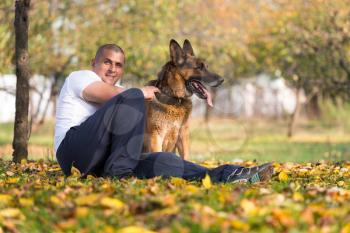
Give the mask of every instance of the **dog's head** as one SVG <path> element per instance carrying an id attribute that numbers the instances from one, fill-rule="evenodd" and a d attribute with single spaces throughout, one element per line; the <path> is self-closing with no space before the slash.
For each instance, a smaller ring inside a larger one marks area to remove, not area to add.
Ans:
<path id="1" fill-rule="evenodd" d="M 170 50 L 170 56 L 171 60 L 164 67 L 158 76 L 157 85 L 161 90 L 175 97 L 182 98 L 187 98 L 195 94 L 202 99 L 206 99 L 208 104 L 212 106 L 212 99 L 211 94 L 205 86 L 214 87 L 219 86 L 224 80 L 223 78 L 216 74 L 209 71 L 207 66 L 202 59 L 198 58 L 194 55 L 193 49 L 190 43 L 187 39 L 184 42 L 183 48 L 174 40 L 172 39 L 169 46 Z"/>

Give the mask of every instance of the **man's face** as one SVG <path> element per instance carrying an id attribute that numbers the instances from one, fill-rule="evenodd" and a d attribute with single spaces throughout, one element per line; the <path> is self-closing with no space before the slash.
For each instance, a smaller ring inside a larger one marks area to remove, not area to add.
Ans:
<path id="1" fill-rule="evenodd" d="M 102 55 L 98 58 L 93 60 L 92 63 L 93 71 L 106 83 L 111 85 L 115 85 L 116 82 L 122 77 L 124 69 L 124 57 L 123 53 L 114 51 L 112 50 L 107 49 L 103 50 Z"/>

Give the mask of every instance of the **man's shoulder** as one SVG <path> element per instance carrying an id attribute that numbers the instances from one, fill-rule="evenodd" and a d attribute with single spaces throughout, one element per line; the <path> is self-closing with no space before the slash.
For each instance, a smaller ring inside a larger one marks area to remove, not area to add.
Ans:
<path id="1" fill-rule="evenodd" d="M 79 71 L 75 71 L 71 72 L 67 78 L 71 79 L 74 78 L 85 78 L 83 77 L 91 78 L 100 79 L 98 75 L 94 72 L 90 70 L 77 70 Z"/>

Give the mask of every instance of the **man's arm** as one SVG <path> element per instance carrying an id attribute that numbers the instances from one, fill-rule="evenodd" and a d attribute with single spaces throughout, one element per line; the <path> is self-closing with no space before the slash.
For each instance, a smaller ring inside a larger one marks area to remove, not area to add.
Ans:
<path id="1" fill-rule="evenodd" d="M 116 95 L 124 91 L 126 89 L 125 88 L 113 86 L 103 82 L 97 81 L 90 84 L 84 89 L 82 94 L 84 99 L 90 102 L 99 103 L 104 103 Z M 155 98 L 154 94 L 155 92 L 159 92 L 158 88 L 157 88 L 153 86 L 146 86 L 140 89 L 143 92 L 145 99 L 150 101 L 154 99 Z"/>
<path id="2" fill-rule="evenodd" d="M 111 85 L 101 81 L 97 81 L 90 84 L 83 90 L 82 94 L 84 99 L 87 101 L 101 104 L 106 102 L 113 97 L 118 94 L 124 91 L 126 89 L 125 88 L 114 86 Z"/>

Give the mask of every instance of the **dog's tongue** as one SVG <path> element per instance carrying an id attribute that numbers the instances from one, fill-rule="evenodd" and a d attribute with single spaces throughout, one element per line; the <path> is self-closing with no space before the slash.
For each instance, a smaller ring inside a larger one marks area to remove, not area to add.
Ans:
<path id="1" fill-rule="evenodd" d="M 207 99 L 207 104 L 212 107 L 213 107 L 212 96 L 210 92 L 209 90 L 208 92 L 208 90 L 204 88 L 205 89 L 203 89 L 207 97 L 206 101 Z"/>

